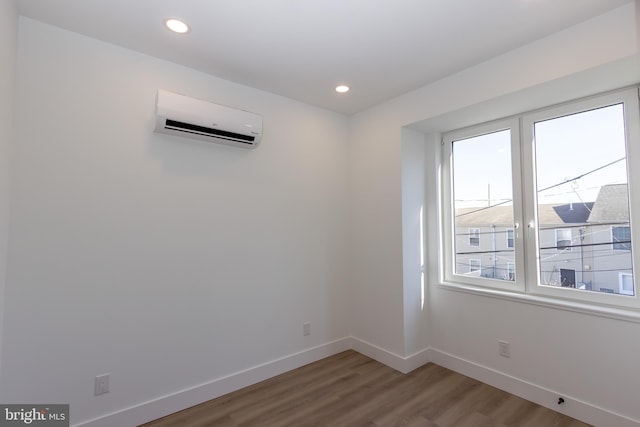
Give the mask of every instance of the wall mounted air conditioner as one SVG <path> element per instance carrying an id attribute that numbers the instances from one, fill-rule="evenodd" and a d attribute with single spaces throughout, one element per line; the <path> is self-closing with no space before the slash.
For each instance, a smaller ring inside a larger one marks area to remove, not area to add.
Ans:
<path id="1" fill-rule="evenodd" d="M 157 96 L 155 132 L 157 132 L 247 148 L 254 148 L 260 143 L 262 135 L 262 117 L 256 114 L 212 103 L 163 90 L 159 90 Z"/>

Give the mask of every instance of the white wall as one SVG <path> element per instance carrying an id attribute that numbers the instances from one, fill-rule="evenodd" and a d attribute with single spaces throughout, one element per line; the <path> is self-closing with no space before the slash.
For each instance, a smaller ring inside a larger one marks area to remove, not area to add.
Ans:
<path id="1" fill-rule="evenodd" d="M 351 213 L 351 226 L 350 233 L 352 241 L 351 251 L 352 297 L 351 334 L 367 343 L 402 357 L 404 351 L 403 286 L 401 185 L 400 126 L 388 126 L 389 120 L 384 116 L 379 116 L 380 122 L 373 120 L 360 123 L 357 116 L 352 118 L 350 133 Z"/>
<path id="2" fill-rule="evenodd" d="M 52 27 L 21 17 L 19 31 L 16 120 L 17 142 L 14 148 L 13 217 L 8 276 L 2 402 L 70 402 L 73 424 L 108 414 L 348 337 L 347 226 L 348 219 L 347 118 Z M 152 133 L 156 91 L 159 87 L 260 113 L 264 118 L 263 145 L 251 151 Z M 92 396 L 95 375 L 111 373 L 111 393 L 97 397 Z M 303 337 L 302 326 L 306 320 L 312 323 L 312 336 Z"/>
<path id="3" fill-rule="evenodd" d="M 428 295 L 427 281 L 423 274 L 426 269 L 423 265 L 426 255 L 426 235 L 425 231 L 427 206 L 425 206 L 426 181 L 425 172 L 425 150 L 426 142 L 424 134 L 409 128 L 403 128 L 401 153 L 402 157 L 402 230 L 403 283 L 404 341 L 403 356 L 412 356 L 428 347 L 429 337 L 428 305 L 427 301 Z"/>
<path id="4" fill-rule="evenodd" d="M 5 298 L 6 266 L 8 239 L 9 211 L 9 195 L 11 145 L 14 138 L 13 123 L 14 90 L 18 17 L 13 0 L 0 0 L 0 382 L 2 377 L 2 345 Z"/>
<path id="5" fill-rule="evenodd" d="M 589 21 L 503 55 L 361 113 L 352 118 L 351 144 L 360 155 L 352 155 L 352 227 L 354 231 L 353 251 L 358 260 L 353 275 L 354 295 L 362 300 L 355 308 L 352 334 L 406 358 L 417 346 L 412 340 L 422 339 L 402 331 L 408 305 L 402 306 L 403 284 L 411 283 L 411 278 L 404 278 L 401 258 L 403 228 L 398 211 L 403 193 L 408 191 L 403 176 L 407 175 L 399 159 L 408 154 L 401 127 L 411 124 L 425 132 L 426 146 L 427 219 L 429 298 L 429 347 L 434 360 L 472 374 L 483 373 L 485 381 L 515 385 L 510 389 L 549 406 L 556 404 L 548 398 L 559 392 L 571 398 L 570 404 L 560 409 L 598 424 L 605 420 L 607 413 L 621 415 L 616 420 L 633 419 L 640 423 L 640 409 L 636 403 L 640 391 L 640 371 L 632 367 L 640 358 L 640 346 L 634 338 L 640 331 L 640 324 L 448 290 L 437 287 L 439 277 L 438 196 L 438 133 L 444 131 L 640 81 L 640 52 L 636 2 Z M 500 338 L 511 342 L 513 355 L 508 359 L 498 357 L 497 342 Z M 541 398 L 532 394 L 541 390 Z"/>

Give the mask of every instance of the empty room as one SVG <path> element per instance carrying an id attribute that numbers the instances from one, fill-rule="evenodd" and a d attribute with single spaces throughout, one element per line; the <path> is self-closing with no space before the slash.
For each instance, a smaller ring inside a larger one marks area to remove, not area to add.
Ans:
<path id="1" fill-rule="evenodd" d="M 636 0 L 379 0 L 0 0 L 0 424 L 102 427 L 225 425 L 427 426 L 588 425 L 607 427 L 640 426 L 640 291 L 633 274 L 640 266 L 640 2 Z M 264 390 L 256 405 L 240 400 Z"/>

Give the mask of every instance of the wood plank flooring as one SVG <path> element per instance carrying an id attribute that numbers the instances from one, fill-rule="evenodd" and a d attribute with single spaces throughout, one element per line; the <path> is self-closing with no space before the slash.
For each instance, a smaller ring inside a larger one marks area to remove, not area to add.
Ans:
<path id="1" fill-rule="evenodd" d="M 361 426 L 374 427 L 393 426 L 416 427 L 555 427 L 588 427 L 583 423 L 439 366 L 430 363 L 406 375 L 398 372 L 354 351 L 347 351 L 322 360 L 144 425 L 143 427 L 162 427 L 321 426 L 342 427 Z"/>

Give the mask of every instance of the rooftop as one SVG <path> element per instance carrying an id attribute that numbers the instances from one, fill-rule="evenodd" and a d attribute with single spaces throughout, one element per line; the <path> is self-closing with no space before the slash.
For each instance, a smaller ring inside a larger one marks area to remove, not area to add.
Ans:
<path id="1" fill-rule="evenodd" d="M 544 204 L 538 205 L 538 221 L 541 226 L 550 226 L 568 224 L 629 223 L 629 213 L 627 184 L 612 184 L 601 187 L 595 202 L 555 204 Z M 462 208 L 456 211 L 456 226 L 512 226 L 514 222 L 513 215 L 513 207 L 509 205 L 493 205 L 495 206 Z"/>

